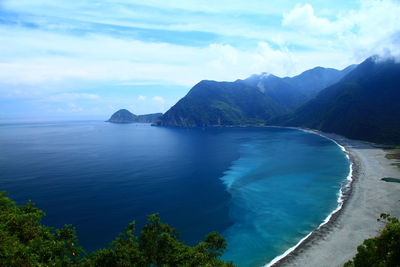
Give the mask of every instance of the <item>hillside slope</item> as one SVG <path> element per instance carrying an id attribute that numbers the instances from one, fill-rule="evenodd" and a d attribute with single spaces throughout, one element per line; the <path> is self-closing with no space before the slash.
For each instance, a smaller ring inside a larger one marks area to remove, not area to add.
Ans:
<path id="1" fill-rule="evenodd" d="M 346 69 L 342 71 L 318 67 L 291 78 L 287 77 L 283 78 L 268 74 L 254 75 L 244 80 L 239 80 L 231 82 L 201 81 L 191 89 L 189 93 L 179 101 L 158 120 L 156 125 L 167 126 L 218 126 L 241 125 L 263 125 L 273 118 L 292 111 L 306 102 L 318 92 L 327 86 L 336 82 L 344 76 L 350 69 Z"/>
<path id="2" fill-rule="evenodd" d="M 392 60 L 381 61 L 375 57 L 368 59 L 354 69 L 339 82 L 329 87 L 322 91 L 312 100 L 307 103 L 285 118 L 276 123 L 282 125 L 306 127 L 339 134 L 351 138 L 371 141 L 381 143 L 400 143 L 400 111 L 399 107 L 400 99 L 400 64 Z"/>

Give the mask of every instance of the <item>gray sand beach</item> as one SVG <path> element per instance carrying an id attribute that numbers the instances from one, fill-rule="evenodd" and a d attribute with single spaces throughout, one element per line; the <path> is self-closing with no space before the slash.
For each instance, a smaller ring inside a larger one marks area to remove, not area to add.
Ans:
<path id="1" fill-rule="evenodd" d="M 332 267 L 341 266 L 355 255 L 357 246 L 361 244 L 364 239 L 376 236 L 385 225 L 381 222 L 377 221 L 381 213 L 388 213 L 393 216 L 400 217 L 400 184 L 382 181 L 381 178 L 386 177 L 400 178 L 400 168 L 392 165 L 395 161 L 384 158 L 387 152 L 382 149 L 363 142 L 351 140 L 337 135 L 321 133 L 318 133 L 334 140 L 341 145 L 344 146 L 349 153 L 353 163 L 353 180 L 352 189 L 342 209 L 331 218 L 330 222 L 325 225 L 315 232 L 291 253 L 273 266 L 324 267 Z"/>

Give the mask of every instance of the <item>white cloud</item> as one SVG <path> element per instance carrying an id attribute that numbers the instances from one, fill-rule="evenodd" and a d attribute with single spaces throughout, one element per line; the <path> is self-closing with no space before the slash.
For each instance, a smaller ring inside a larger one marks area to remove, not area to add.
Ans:
<path id="1" fill-rule="evenodd" d="M 161 103 L 165 103 L 165 99 L 163 97 L 159 96 L 154 96 L 152 99 L 153 101 Z"/>
<path id="2" fill-rule="evenodd" d="M 279 16 L 285 9 L 289 0 L 268 1 L 258 0 L 251 0 L 246 2 L 225 0 L 215 1 L 208 0 L 184 1 L 179 0 L 167 1 L 103 1 L 99 1 L 95 4 L 89 0 L 84 0 L 76 2 L 62 0 L 58 1 L 28 1 L 24 0 L 14 1 L 5 1 L 5 8 L 13 12 L 33 15 L 30 19 L 41 26 L 53 30 L 67 31 L 72 30 L 90 30 L 97 31 L 96 26 L 104 30 L 103 26 L 90 24 L 95 23 L 111 26 L 133 27 L 135 29 L 165 30 L 181 32 L 192 31 L 198 31 L 228 36 L 257 38 L 265 36 L 265 25 L 255 25 L 252 21 L 252 16 Z M 251 16 L 238 16 L 239 15 L 253 15 Z"/>
<path id="3" fill-rule="evenodd" d="M 399 43 L 396 38 L 400 30 L 400 2 L 395 0 L 361 0 L 359 10 L 349 10 L 336 15 L 335 20 L 317 16 L 312 5 L 308 4 L 301 5 L 297 5 L 290 11 L 283 15 L 282 25 L 296 31 L 300 31 L 303 36 L 300 40 L 305 40 L 314 36 L 320 37 L 313 46 L 318 49 L 318 45 L 333 49 L 331 53 L 339 52 L 340 53 L 346 52 L 348 58 L 353 57 L 358 61 L 375 54 L 399 56 Z M 294 40 L 290 40 L 294 43 L 302 43 Z M 326 35 L 332 35 L 333 37 L 326 37 Z"/>
<path id="4" fill-rule="evenodd" d="M 350 30 L 353 26 L 353 22 L 349 19 L 342 17 L 339 18 L 335 21 L 331 21 L 326 18 L 315 16 L 314 9 L 310 4 L 298 5 L 289 12 L 284 14 L 282 22 L 283 26 L 287 26 L 303 30 L 315 35 L 324 34 L 337 34 L 346 31 Z"/>
<path id="5" fill-rule="evenodd" d="M 169 10 L 181 12 L 186 11 L 208 13 L 216 13 L 218 14 L 226 12 L 257 13 L 268 14 L 281 12 L 291 0 L 277 0 L 273 1 L 253 0 L 242 1 L 222 0 L 217 1 L 211 0 L 171 0 L 167 1 L 161 0 L 149 0 L 145 1 L 137 0 L 122 0 L 104 1 L 94 4 L 92 1 L 82 0 L 77 2 L 67 1 L 62 5 L 63 9 L 71 13 L 89 16 L 108 16 L 108 13 L 102 13 L 106 8 L 111 14 L 126 15 L 130 15 L 133 9 L 131 5 L 145 6 L 165 10 Z M 51 0 L 42 0 L 38 1 L 22 0 L 17 1 L 9 0 L 4 0 L 7 7 L 14 9 L 21 9 L 38 10 L 50 13 L 60 11 L 60 6 Z M 62 2 L 62 0 L 57 1 Z"/>
<path id="6" fill-rule="evenodd" d="M 146 91 L 146 85 L 182 85 L 189 88 L 202 79 L 223 80 L 234 80 L 247 77 L 254 73 L 267 72 L 280 76 L 293 75 L 318 65 L 328 67 L 342 68 L 358 62 L 375 53 L 383 55 L 400 55 L 400 2 L 390 0 L 360 0 L 360 5 L 357 9 L 327 12 L 317 7 L 319 2 L 293 5 L 292 1 L 280 1 L 278 10 L 266 10 L 278 2 L 254 0 L 244 4 L 238 1 L 213 1 L 209 0 L 191 1 L 175 0 L 171 1 L 149 0 L 143 5 L 160 8 L 140 10 L 130 7 L 128 1 L 123 0 L 99 2 L 95 9 L 89 1 L 69 2 L 64 7 L 55 1 L 43 0 L 38 2 L 23 0 L 19 1 L 6 1 L 4 6 L 13 11 L 36 15 L 35 20 L 42 27 L 36 28 L 25 28 L 20 26 L 0 24 L 0 93 L 2 97 L 27 98 L 42 98 L 48 101 L 64 101 L 80 105 L 85 101 L 91 105 L 97 101 L 101 107 L 106 107 L 106 100 L 115 106 L 135 104 L 135 109 L 145 112 L 150 109 L 163 111 L 176 102 L 177 95 L 171 96 L 168 92 Z M 161 30 L 189 31 L 191 37 L 183 42 L 169 43 L 169 38 L 150 41 L 135 35 L 117 35 L 112 32 L 102 31 L 103 27 L 90 25 L 85 22 L 104 22 L 116 27 L 123 26 L 142 27 L 139 31 L 150 29 L 157 33 Z M 112 91 L 99 99 L 95 95 L 78 93 L 77 86 L 85 92 L 100 85 L 109 85 L 126 86 L 126 90 L 137 90 L 130 94 L 132 99 L 119 99 Z M 190 38 L 197 37 L 193 30 L 202 31 L 199 40 L 206 33 L 220 34 L 210 41 L 192 44 Z M 82 29 L 83 35 L 70 32 L 69 26 L 78 32 Z M 237 38 L 246 39 L 246 45 L 237 42 Z M 98 12 L 109 8 L 110 12 L 104 15 Z M 274 21 L 268 16 L 274 12 Z M 46 22 L 41 24 L 41 14 Z M 55 24 L 48 23 L 55 17 Z M 267 22 L 271 19 L 272 26 Z M 148 95 L 158 95 L 153 98 Z"/>
<path id="7" fill-rule="evenodd" d="M 176 44 L 130 40 L 104 35 L 73 36 L 68 34 L 4 26 L 0 27 L 0 50 L 4 52 L 0 57 L 0 80 L 2 84 L 27 86 L 27 91 L 31 87 L 54 91 L 66 89 L 59 84 L 64 84 L 69 80 L 107 82 L 129 85 L 156 84 L 171 84 L 191 86 L 203 79 L 228 80 L 243 78 L 254 73 L 267 72 L 282 76 L 293 75 L 317 65 L 340 68 L 378 52 L 385 53 L 395 51 L 398 46 L 393 42 L 396 31 L 400 29 L 399 18 L 399 3 L 387 1 L 364 1 L 360 10 L 341 14 L 334 20 L 317 16 L 312 5 L 298 5 L 282 17 L 285 27 L 294 29 L 287 32 L 283 31 L 271 37 L 277 46 L 265 41 L 259 41 L 255 47 L 240 48 L 230 44 L 211 43 L 202 47 L 194 47 Z M 336 34 L 335 39 L 320 37 L 325 34 Z M 290 49 L 292 45 L 304 46 L 304 50 Z"/>
<path id="8" fill-rule="evenodd" d="M 39 31 L 34 31 L 23 29 L 13 29 L 13 35 L 10 29 L 0 28 L 3 41 L 0 45 L 0 50 L 4 48 L 7 53 L 5 57 L 0 57 L 0 81 L 5 84 L 30 85 L 57 84 L 74 79 L 99 82 L 104 81 L 114 81 L 119 84 L 127 84 L 140 85 L 144 80 L 146 84 L 174 84 L 190 86 L 203 79 L 232 80 L 245 77 L 255 72 L 267 71 L 279 74 L 293 74 L 288 70 L 283 68 L 278 62 L 280 58 L 286 61 L 288 57 L 279 49 L 266 48 L 267 44 L 261 41 L 255 50 L 251 49 L 245 50 L 226 44 L 216 44 L 212 43 L 204 47 L 194 47 L 164 43 L 153 43 L 127 40 L 98 35 L 83 38 Z M 43 53 L 26 55 L 25 51 L 33 51 L 39 48 L 43 51 L 59 50 L 57 55 Z M 42 38 L 35 38 L 38 34 Z"/>
<path id="9" fill-rule="evenodd" d="M 395 0 L 378 1 L 376 0 L 364 0 L 360 12 L 351 12 L 350 16 L 357 26 L 358 30 L 354 34 L 345 35 L 344 38 L 348 45 L 355 53 L 357 57 L 363 57 L 374 54 L 386 55 L 390 54 L 393 56 L 400 57 L 399 49 L 400 43 L 397 37 L 400 33 L 400 2 Z"/>
<path id="10" fill-rule="evenodd" d="M 47 100 L 52 101 L 59 102 L 57 101 L 62 101 L 81 100 L 96 100 L 100 98 L 99 96 L 95 94 L 81 93 L 61 93 L 63 94 L 59 94 L 53 95 L 47 98 Z"/>
<path id="11" fill-rule="evenodd" d="M 70 112 L 77 113 L 75 112 L 80 112 L 84 111 L 84 109 L 76 104 L 74 103 L 68 103 L 68 105 L 67 105 L 69 109 L 68 111 Z"/>

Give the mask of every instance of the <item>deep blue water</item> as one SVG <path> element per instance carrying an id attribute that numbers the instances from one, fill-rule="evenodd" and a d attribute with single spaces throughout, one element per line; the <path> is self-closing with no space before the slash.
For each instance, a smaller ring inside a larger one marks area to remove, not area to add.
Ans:
<path id="1" fill-rule="evenodd" d="M 57 227 L 70 223 L 76 227 L 81 245 L 89 251 L 106 246 L 130 221 L 135 220 L 139 228 L 143 225 L 148 214 L 159 213 L 162 220 L 177 228 L 181 235 L 181 239 L 191 244 L 198 242 L 210 231 L 220 231 L 230 244 L 224 256 L 240 266 L 259 266 L 268 262 L 292 246 L 320 224 L 337 205 L 337 197 L 341 184 L 348 174 L 349 164 L 343 152 L 331 141 L 316 135 L 296 130 L 269 128 L 225 128 L 187 129 L 152 127 L 146 124 L 114 124 L 91 121 L 83 122 L 7 123 L 0 124 L 0 190 L 7 191 L 12 199 L 21 204 L 30 199 L 47 213 L 43 223 Z"/>

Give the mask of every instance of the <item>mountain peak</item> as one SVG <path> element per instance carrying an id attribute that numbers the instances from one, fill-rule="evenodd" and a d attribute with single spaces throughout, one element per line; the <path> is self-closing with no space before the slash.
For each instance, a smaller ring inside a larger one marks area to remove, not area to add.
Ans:
<path id="1" fill-rule="evenodd" d="M 309 75 L 304 74 L 291 78 L 281 78 L 269 73 L 264 72 L 260 74 L 255 74 L 243 80 L 237 80 L 233 82 L 221 82 L 204 80 L 196 84 L 185 97 L 180 100 L 169 110 L 162 116 L 157 124 L 167 126 L 207 126 L 230 125 L 257 125 L 264 124 L 272 118 L 294 110 L 303 104 L 321 90 L 337 81 L 343 76 L 339 70 L 329 69 L 319 67 L 309 71 Z"/>
<path id="2" fill-rule="evenodd" d="M 133 122 L 136 120 L 137 116 L 126 109 L 121 109 L 119 110 L 113 114 L 107 122 L 120 123 L 128 123 Z"/>

